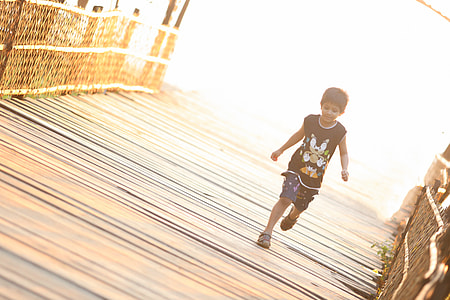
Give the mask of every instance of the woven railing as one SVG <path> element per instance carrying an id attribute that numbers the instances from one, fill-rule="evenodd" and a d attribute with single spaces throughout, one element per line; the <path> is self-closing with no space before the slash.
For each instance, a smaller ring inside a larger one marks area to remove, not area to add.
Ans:
<path id="1" fill-rule="evenodd" d="M 118 11 L 100 13 L 90 12 L 51 1 L 29 0 L 0 0 L 0 96 L 15 95 L 36 95 L 40 94 L 55 95 L 76 92 L 95 92 L 107 89 L 154 92 L 160 89 L 177 36 L 177 29 L 161 25 L 151 25 L 137 17 L 127 16 Z M 154 20 L 155 23 L 162 20 Z"/>
<path id="2" fill-rule="evenodd" d="M 450 163 L 447 159 L 450 155 L 450 144 L 443 155 L 438 155 L 425 176 L 425 183 L 433 183 L 433 185 L 426 185 L 417 199 L 415 210 L 409 219 L 396 252 L 386 283 L 378 299 L 399 300 L 405 299 L 426 300 L 435 300 L 450 299 L 450 269 L 450 215 L 448 195 L 450 187 Z"/>

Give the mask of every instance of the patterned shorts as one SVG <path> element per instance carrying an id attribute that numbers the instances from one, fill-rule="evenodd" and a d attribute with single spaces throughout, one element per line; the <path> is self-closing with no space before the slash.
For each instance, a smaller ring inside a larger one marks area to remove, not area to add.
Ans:
<path id="1" fill-rule="evenodd" d="M 286 176 L 285 178 L 280 196 L 286 198 L 290 199 L 294 204 L 297 209 L 301 212 L 307 209 L 310 202 L 313 201 L 315 195 L 319 194 L 318 190 L 315 190 L 304 187 L 300 182 L 299 177 L 297 174 L 289 172 L 285 172 L 280 175 Z"/>

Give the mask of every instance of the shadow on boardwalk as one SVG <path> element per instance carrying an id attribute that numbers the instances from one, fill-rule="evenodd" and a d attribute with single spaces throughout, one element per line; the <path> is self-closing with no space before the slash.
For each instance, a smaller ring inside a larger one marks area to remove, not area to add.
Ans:
<path id="1" fill-rule="evenodd" d="M 95 299 L 365 299 L 376 293 L 375 276 L 371 270 L 382 266 L 371 244 L 391 238 L 391 229 L 378 220 L 375 214 L 335 187 L 325 189 L 294 229 L 286 233 L 277 231 L 270 251 L 259 248 L 255 242 L 278 195 L 281 183 L 279 171 L 264 153 L 259 152 L 257 143 L 230 120 L 221 119 L 202 101 L 176 90 L 167 89 L 158 95 L 130 93 L 66 96 L 50 99 L 1 100 L 0 105 L 0 297 L 14 299 L 52 298 Z"/>

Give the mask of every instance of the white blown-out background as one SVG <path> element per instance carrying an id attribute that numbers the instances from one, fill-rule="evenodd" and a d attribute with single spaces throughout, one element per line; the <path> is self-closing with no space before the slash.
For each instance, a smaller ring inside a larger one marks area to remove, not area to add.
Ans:
<path id="1" fill-rule="evenodd" d="M 320 112 L 319 101 L 324 90 L 331 86 L 341 87 L 349 93 L 350 101 L 345 114 L 338 119 L 348 128 L 347 139 L 351 161 L 349 182 L 337 185 L 370 196 L 361 198 L 383 217 L 389 217 L 398 209 L 407 192 L 421 182 L 436 153 L 442 153 L 450 142 L 450 54 L 450 22 L 416 0 L 383 0 L 371 1 L 349 0 L 276 0 L 191 0 L 181 25 L 180 35 L 164 81 L 187 91 L 196 91 L 218 108 L 216 112 L 231 113 L 236 123 L 254 134 L 266 147 L 255 151 L 266 151 L 266 159 L 296 131 L 307 114 Z M 169 0 L 120 0 L 119 9 L 131 14 L 136 6 L 145 20 L 162 19 Z M 450 17 L 450 2 L 446 0 L 425 0 L 445 15 Z M 325 180 L 339 180 L 339 160 L 337 154 L 331 163 Z M 91 0 L 87 9 L 91 10 L 93 5 L 104 5 L 106 10 L 115 8 L 116 0 Z M 284 169 L 294 148 L 290 150 L 276 164 Z M 268 125 L 273 127 L 278 134 L 274 135 L 267 132 Z M 259 123 L 249 121 L 256 119 Z"/>
<path id="2" fill-rule="evenodd" d="M 320 113 L 319 101 L 324 90 L 331 86 L 341 87 L 349 93 L 350 100 L 346 113 L 339 119 L 348 129 L 348 143 L 351 159 L 350 174 L 364 178 L 354 178 L 360 183 L 365 181 L 366 193 L 372 194 L 374 203 L 368 204 L 378 209 L 382 216 L 387 217 L 397 210 L 408 190 L 420 183 L 435 155 L 443 152 L 450 142 L 450 96 L 449 92 L 450 74 L 450 22 L 415 0 L 360 1 L 356 0 L 332 1 L 265 0 L 229 1 L 192 0 L 181 25 L 180 35 L 165 81 L 187 90 L 198 90 L 221 109 L 239 108 L 283 128 L 286 134 L 268 141 L 274 151 L 300 126 L 304 116 L 310 113 Z M 367 172 L 352 172 L 352 165 Z M 290 154 L 277 163 L 285 164 Z M 337 155 L 332 163 L 339 168 Z M 250 128 L 252 124 L 236 119 Z M 352 185 L 352 179 L 346 184 Z"/>

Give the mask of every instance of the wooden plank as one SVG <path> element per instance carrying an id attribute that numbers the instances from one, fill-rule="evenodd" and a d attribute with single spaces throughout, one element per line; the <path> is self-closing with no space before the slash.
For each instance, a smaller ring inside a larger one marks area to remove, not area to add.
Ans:
<path id="1" fill-rule="evenodd" d="M 25 286 L 30 299 L 39 292 L 54 296 L 66 289 L 87 297 L 174 299 L 246 298 L 269 299 L 361 299 L 376 290 L 372 268 L 379 268 L 380 262 L 371 246 L 372 239 L 385 240 L 390 230 L 371 213 L 359 208 L 354 199 L 326 190 L 304 215 L 298 225 L 287 234 L 276 229 L 272 248 L 267 252 L 255 245 L 256 236 L 264 226 L 270 210 L 277 197 L 281 182 L 278 169 L 254 151 L 254 145 L 242 145 L 242 139 L 254 140 L 234 124 L 215 117 L 208 106 L 176 91 L 154 95 L 131 93 L 4 101 L 0 103 L 0 188 L 0 215 L 3 257 L 14 260 L 19 267 L 49 279 L 46 283 L 35 282 L 29 277 L 15 277 L 13 282 L 1 278 L 11 278 L 11 270 L 0 271 L 0 279 L 5 291 L 14 290 L 14 286 Z"/>

